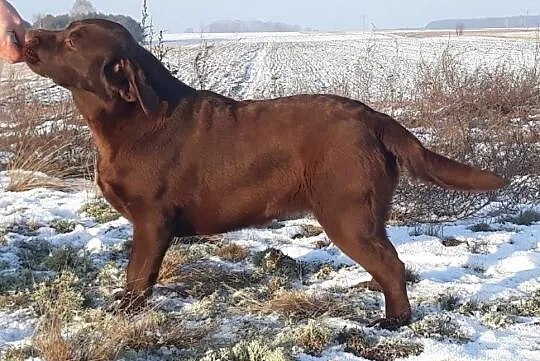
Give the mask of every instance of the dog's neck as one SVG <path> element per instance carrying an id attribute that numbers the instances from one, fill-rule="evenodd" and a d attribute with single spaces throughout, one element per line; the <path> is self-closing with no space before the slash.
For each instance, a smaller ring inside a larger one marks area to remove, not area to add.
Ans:
<path id="1" fill-rule="evenodd" d="M 95 94 L 84 90 L 76 89 L 72 89 L 71 92 L 75 103 L 78 109 L 86 121 L 91 131 L 99 152 L 100 156 L 108 158 L 115 155 L 119 148 L 123 146 L 124 142 L 130 140 L 134 134 L 130 134 L 138 129 L 144 121 L 144 113 L 137 111 L 135 107 L 131 104 L 119 101 L 106 101 Z"/>
<path id="2" fill-rule="evenodd" d="M 136 60 L 143 70 L 147 80 L 150 84 L 160 99 L 168 103 L 169 112 L 176 108 L 181 99 L 196 93 L 195 89 L 190 87 L 173 76 L 169 71 L 156 57 L 143 47 L 139 46 L 136 51 Z"/>

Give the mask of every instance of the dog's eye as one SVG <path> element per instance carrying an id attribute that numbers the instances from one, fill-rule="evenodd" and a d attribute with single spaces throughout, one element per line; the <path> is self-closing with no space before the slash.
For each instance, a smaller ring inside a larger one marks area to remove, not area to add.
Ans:
<path id="1" fill-rule="evenodd" d="M 70 38 L 66 38 L 64 42 L 66 47 L 72 50 L 75 50 L 76 48 L 75 42 Z"/>

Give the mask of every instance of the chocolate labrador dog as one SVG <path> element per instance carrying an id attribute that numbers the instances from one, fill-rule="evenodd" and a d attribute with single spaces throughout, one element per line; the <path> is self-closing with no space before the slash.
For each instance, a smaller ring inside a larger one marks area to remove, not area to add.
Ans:
<path id="1" fill-rule="evenodd" d="M 75 102 L 90 127 L 99 151 L 98 182 L 105 197 L 134 226 L 134 238 L 127 271 L 127 283 L 123 303 L 125 307 L 140 306 L 149 295 L 156 281 L 164 255 L 173 237 L 218 233 L 264 223 L 287 214 L 312 211 L 331 240 L 344 252 L 367 270 L 384 291 L 387 317 L 380 321 L 383 327 L 392 328 L 410 321 L 411 310 L 406 291 L 405 269 L 385 231 L 392 196 L 398 182 L 398 162 L 407 168 L 413 176 L 449 188 L 467 191 L 489 191 L 502 187 L 506 182 L 495 174 L 464 165 L 428 150 L 408 131 L 389 116 L 375 111 L 358 101 L 331 95 L 302 95 L 263 101 L 237 101 L 209 91 L 198 91 L 179 81 L 149 52 L 139 45 L 121 25 L 104 20 L 86 20 L 73 23 L 63 31 L 34 30 L 27 33 L 25 43 L 25 59 L 31 69 L 71 91 Z"/>

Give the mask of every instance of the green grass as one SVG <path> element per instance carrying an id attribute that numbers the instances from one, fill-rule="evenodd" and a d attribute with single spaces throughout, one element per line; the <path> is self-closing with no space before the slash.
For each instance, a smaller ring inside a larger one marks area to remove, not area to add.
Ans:
<path id="1" fill-rule="evenodd" d="M 82 278 L 91 278 L 97 270 L 93 262 L 85 251 L 76 249 L 70 246 L 63 246 L 54 249 L 42 260 L 41 267 L 45 269 L 57 272 L 68 271 L 75 273 L 78 276 Z"/>
<path id="2" fill-rule="evenodd" d="M 19 261 L 22 268 L 30 270 L 39 271 L 43 271 L 44 269 L 42 265 L 43 261 L 47 258 L 52 250 L 52 247 L 49 242 L 41 239 L 36 239 L 26 242 L 19 242 L 17 245 L 16 243 L 17 249 L 16 253 L 19 258 Z"/>
<path id="3" fill-rule="evenodd" d="M 82 312 L 84 300 L 82 292 L 82 286 L 78 277 L 73 273 L 66 271 L 53 281 L 49 283 L 41 283 L 33 293 L 33 306 L 37 314 L 48 317 L 56 317 L 62 320 L 67 321 L 71 320 L 76 314 Z"/>
<path id="4" fill-rule="evenodd" d="M 269 274 L 283 276 L 293 279 L 300 279 L 304 272 L 303 265 L 292 258 L 286 255 L 280 250 L 272 248 L 269 248 L 263 251 L 259 252 L 254 255 L 252 260 L 255 266 L 259 267 L 265 272 Z"/>
<path id="5" fill-rule="evenodd" d="M 313 320 L 309 320 L 307 325 L 300 328 L 295 331 L 293 336 L 298 346 L 302 347 L 305 353 L 316 356 L 320 355 L 324 349 L 328 347 L 333 338 L 333 332 L 329 327 Z"/>
<path id="6" fill-rule="evenodd" d="M 421 281 L 421 278 L 419 273 L 415 270 L 407 267 L 405 270 L 405 272 L 406 282 L 410 284 L 415 284 Z"/>
<path id="7" fill-rule="evenodd" d="M 58 233 L 69 233 L 74 231 L 77 225 L 77 222 L 62 219 L 58 219 L 51 222 L 50 227 L 54 229 Z"/>
<path id="8" fill-rule="evenodd" d="M 210 351 L 199 361 L 292 361 L 294 360 L 291 355 L 287 354 L 284 349 L 273 347 L 270 341 L 262 338 L 255 338 L 249 341 L 241 341 L 229 348 L 224 348 L 214 351 Z"/>
<path id="9" fill-rule="evenodd" d="M 105 200 L 101 199 L 97 199 L 83 205 L 79 211 L 79 213 L 85 214 L 91 218 L 98 223 L 105 223 L 110 222 L 116 220 L 121 217 L 120 213 L 114 210 Z"/>
<path id="10" fill-rule="evenodd" d="M 435 223 L 428 223 L 426 224 L 421 224 L 415 225 L 409 233 L 410 236 L 417 236 L 426 235 L 443 239 L 444 237 L 444 225 Z"/>
<path id="11" fill-rule="evenodd" d="M 540 222 L 540 212 L 533 210 L 524 210 L 526 211 L 522 211 L 518 214 L 516 216 L 507 218 L 506 220 L 512 223 L 519 225 L 529 226 L 533 224 L 533 223 Z"/>
<path id="12" fill-rule="evenodd" d="M 448 312 L 443 312 L 435 314 L 430 314 L 418 321 L 413 323 L 409 326 L 417 335 L 435 339 L 441 341 L 450 339 L 462 343 L 468 342 L 470 340 L 469 336 L 459 325 L 452 314 Z"/>
<path id="13" fill-rule="evenodd" d="M 482 223 L 478 223 L 468 228 L 472 231 L 475 232 L 491 232 L 495 230 L 488 224 L 484 222 L 480 222 Z"/>
<path id="14" fill-rule="evenodd" d="M 20 269 L 15 271 L 3 273 L 0 279 L 0 294 L 4 294 L 22 292 L 27 291 L 33 289 L 34 285 L 38 282 L 43 281 L 49 279 L 54 276 L 49 274 L 37 273 L 27 269 Z"/>
<path id="15" fill-rule="evenodd" d="M 458 308 L 459 308 L 460 299 L 457 295 L 453 295 L 453 294 L 448 293 L 446 294 L 441 294 L 439 295 L 437 300 L 439 305 L 442 310 L 449 311 L 454 311 Z"/>

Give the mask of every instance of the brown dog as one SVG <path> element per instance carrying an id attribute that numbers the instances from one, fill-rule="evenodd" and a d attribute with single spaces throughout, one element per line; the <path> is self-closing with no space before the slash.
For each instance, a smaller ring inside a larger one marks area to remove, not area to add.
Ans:
<path id="1" fill-rule="evenodd" d="M 313 212 L 333 242 L 368 271 L 383 289 L 386 303 L 386 318 L 380 322 L 383 327 L 396 327 L 410 320 L 411 310 L 406 291 L 405 268 L 386 235 L 385 226 L 393 193 L 398 181 L 398 160 L 416 177 L 449 188 L 470 191 L 488 191 L 502 187 L 506 182 L 494 174 L 461 164 L 425 149 L 413 135 L 387 115 L 376 112 L 358 101 L 331 95 L 303 95 L 264 101 L 236 101 L 208 91 L 197 91 L 174 78 L 158 60 L 136 42 L 121 25 L 103 20 L 86 20 L 74 23 L 62 31 L 29 31 L 26 36 L 25 57 L 30 69 L 70 90 L 79 109 L 89 124 L 99 150 L 98 181 L 106 199 L 134 225 L 134 239 L 128 267 L 124 306 L 140 305 L 150 293 L 156 280 L 163 257 L 173 237 L 217 233 L 266 222 L 284 214 L 305 211 Z"/>

